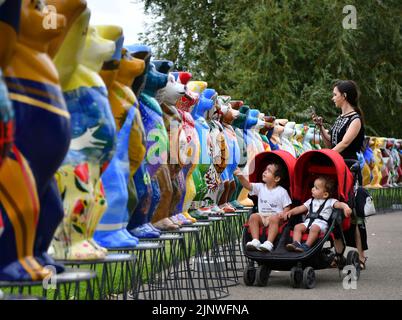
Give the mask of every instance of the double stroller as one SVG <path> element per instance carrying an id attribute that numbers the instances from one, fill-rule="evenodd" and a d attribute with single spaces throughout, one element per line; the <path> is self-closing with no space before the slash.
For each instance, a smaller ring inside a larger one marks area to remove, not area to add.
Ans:
<path id="1" fill-rule="evenodd" d="M 242 245 L 243 251 L 248 260 L 243 276 L 245 285 L 266 286 L 272 270 L 285 271 L 290 271 L 290 282 L 292 287 L 314 288 L 316 283 L 315 270 L 334 268 L 341 270 L 347 265 L 354 266 L 353 276 L 358 279 L 360 272 L 359 256 L 356 250 L 349 251 L 345 259 L 344 255 L 346 244 L 344 233 L 350 228 L 350 218 L 345 218 L 342 210 L 333 209 L 327 231 L 321 234 L 316 242 L 307 252 L 290 252 L 286 250 L 286 244 L 292 243 L 293 227 L 302 221 L 303 215 L 293 216 L 284 224 L 280 228 L 274 244 L 274 249 L 270 254 L 258 251 L 250 251 L 246 249 L 246 243 L 252 239 L 246 223 L 243 228 Z M 249 178 L 250 182 L 262 182 L 261 177 L 266 165 L 272 162 L 281 162 L 287 170 L 287 177 L 283 185 L 287 190 L 292 200 L 292 207 L 300 205 L 311 197 L 311 190 L 314 180 L 321 175 L 330 176 L 337 181 L 337 199 L 347 203 L 353 210 L 354 206 L 354 191 L 357 185 L 359 166 L 354 162 L 350 168 L 339 154 L 332 150 L 324 149 L 308 151 L 304 153 L 296 160 L 289 152 L 283 151 L 264 152 L 257 155 L 254 160 L 255 169 Z M 334 245 L 335 233 L 343 244 L 343 253 L 335 253 Z M 268 228 L 260 228 L 260 240 L 262 244 L 267 238 Z M 302 241 L 307 241 L 308 233 L 303 235 Z M 350 274 L 353 268 L 348 268 Z"/>

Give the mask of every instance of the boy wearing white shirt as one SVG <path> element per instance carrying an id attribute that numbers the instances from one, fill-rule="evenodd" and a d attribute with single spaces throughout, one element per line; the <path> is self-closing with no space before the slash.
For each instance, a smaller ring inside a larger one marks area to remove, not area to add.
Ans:
<path id="1" fill-rule="evenodd" d="M 286 248 L 289 251 L 303 252 L 308 250 L 315 242 L 318 239 L 320 232 L 326 233 L 328 226 L 328 220 L 330 219 L 332 212 L 332 208 L 343 209 L 346 217 L 350 216 L 352 211 L 347 204 L 329 197 L 335 193 L 336 187 L 335 181 L 327 177 L 321 176 L 314 181 L 314 185 L 312 189 L 312 197 L 303 204 L 283 214 L 285 220 L 293 215 L 302 214 L 308 212 L 305 222 L 296 225 L 294 229 L 293 239 L 293 243 L 287 245 Z M 301 244 L 302 235 L 309 229 L 308 239 L 305 243 Z"/>
<path id="2" fill-rule="evenodd" d="M 258 198 L 258 213 L 253 213 L 250 217 L 248 222 L 251 235 L 253 240 L 246 244 L 246 248 L 249 250 L 258 250 L 266 252 L 271 252 L 273 249 L 273 243 L 278 233 L 279 225 L 283 223 L 282 212 L 286 212 L 290 210 L 290 206 L 292 202 L 286 189 L 279 185 L 285 179 L 285 173 L 282 165 L 278 163 L 270 163 L 266 168 L 262 175 L 262 179 L 264 183 L 251 183 L 242 175 L 241 170 L 237 168 L 234 173 L 238 178 L 243 187 L 249 190 L 251 195 L 256 195 Z M 266 240 L 262 245 L 259 240 L 259 229 L 261 226 L 268 227 L 269 229 L 267 242 Z"/>

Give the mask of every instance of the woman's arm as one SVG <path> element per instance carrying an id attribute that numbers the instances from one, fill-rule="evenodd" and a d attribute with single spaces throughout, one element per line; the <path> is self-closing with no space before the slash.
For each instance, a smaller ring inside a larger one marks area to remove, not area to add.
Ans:
<path id="1" fill-rule="evenodd" d="M 330 135 L 327 132 L 324 126 L 323 125 L 323 118 L 314 114 L 312 115 L 312 119 L 317 126 L 319 127 L 322 138 L 324 143 L 326 147 L 331 147 Z"/>
<path id="2" fill-rule="evenodd" d="M 360 119 L 357 118 L 351 122 L 343 138 L 333 149 L 334 150 L 340 153 L 341 152 L 345 150 L 352 142 L 357 136 L 361 128 L 361 123 Z"/>
<path id="3" fill-rule="evenodd" d="M 325 146 L 327 147 L 331 147 L 331 139 L 329 134 L 326 130 L 322 124 L 320 127 L 320 131 L 322 139 L 322 142 L 323 140 Z"/>

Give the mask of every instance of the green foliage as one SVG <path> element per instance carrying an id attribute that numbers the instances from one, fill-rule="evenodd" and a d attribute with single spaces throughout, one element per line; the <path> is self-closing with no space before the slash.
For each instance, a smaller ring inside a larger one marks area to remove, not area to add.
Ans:
<path id="1" fill-rule="evenodd" d="M 313 105 L 318 114 L 324 115 L 326 122 L 331 123 L 338 113 L 331 100 L 333 83 L 339 79 L 353 79 L 359 84 L 361 91 L 361 106 L 365 113 L 367 133 L 384 136 L 402 137 L 402 128 L 398 123 L 402 117 L 402 2 L 398 0 L 351 0 L 346 3 L 341 1 L 305 0 L 266 0 L 252 1 L 206 0 L 196 1 L 144 0 L 146 11 L 157 17 L 156 21 L 141 38 L 154 48 L 156 57 L 169 59 L 175 62 L 177 69 L 191 71 L 196 79 L 204 80 L 221 94 L 227 94 L 267 113 L 301 122 L 309 120 L 308 106 Z M 341 24 L 346 15 L 342 10 L 346 4 L 355 5 L 357 12 L 357 29 L 344 29 Z"/>

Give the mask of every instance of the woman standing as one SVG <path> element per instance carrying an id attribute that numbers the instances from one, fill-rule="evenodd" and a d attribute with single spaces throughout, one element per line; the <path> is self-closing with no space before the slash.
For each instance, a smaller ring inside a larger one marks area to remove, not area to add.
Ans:
<path id="1" fill-rule="evenodd" d="M 350 80 L 338 81 L 334 86 L 332 100 L 337 108 L 341 109 L 341 116 L 340 114 L 328 133 L 323 125 L 323 118 L 313 114 L 312 117 L 314 122 L 319 128 L 325 145 L 340 153 L 345 160 L 357 160 L 357 154 L 362 148 L 364 137 L 364 123 L 363 114 L 359 106 L 359 93 L 357 85 L 354 81 Z M 367 242 L 367 235 L 364 217 L 354 216 L 352 220 L 351 228 L 345 236 L 347 244 L 357 248 L 359 254 L 361 270 L 365 269 L 365 265 L 367 258 L 364 251 L 368 249 Z M 335 241 L 335 247 L 337 252 L 343 252 L 341 240 Z M 361 175 L 359 175 L 359 184 L 361 184 Z"/>

